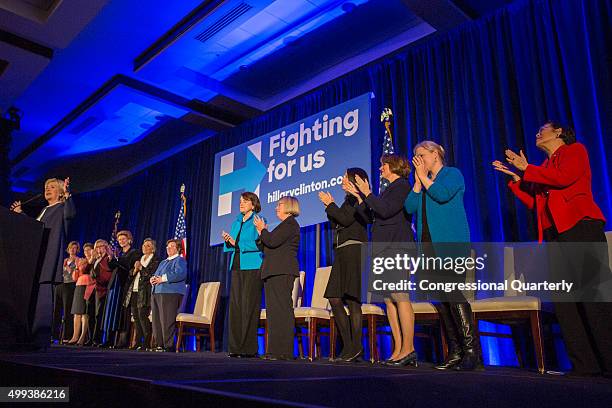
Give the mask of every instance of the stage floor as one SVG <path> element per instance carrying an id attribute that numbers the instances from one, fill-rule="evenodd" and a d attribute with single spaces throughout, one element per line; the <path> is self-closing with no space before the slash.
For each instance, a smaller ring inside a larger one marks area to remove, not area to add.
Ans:
<path id="1" fill-rule="evenodd" d="M 24 352 L 0 353 L 1 385 L 38 386 L 70 386 L 71 405 L 94 406 L 123 406 L 138 402 L 174 404 L 209 402 L 222 405 L 259 406 L 283 405 L 304 406 L 371 407 L 375 406 L 450 407 L 466 406 L 475 407 L 610 407 L 612 402 L 612 380 L 600 378 L 579 379 L 539 374 L 525 370 L 506 368 L 489 368 L 483 372 L 439 372 L 424 362 L 417 368 L 393 368 L 368 363 L 332 364 L 326 361 L 265 361 L 257 359 L 231 359 L 222 353 L 157 353 L 53 346 L 44 352 Z"/>

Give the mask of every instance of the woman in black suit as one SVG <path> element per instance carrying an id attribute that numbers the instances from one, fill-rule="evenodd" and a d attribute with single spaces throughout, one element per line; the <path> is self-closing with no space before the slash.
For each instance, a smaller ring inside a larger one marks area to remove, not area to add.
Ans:
<path id="1" fill-rule="evenodd" d="M 407 179 L 411 169 L 408 160 L 402 156 L 391 154 L 386 154 L 381 157 L 380 175 L 390 183 L 378 197 L 372 194 L 368 181 L 356 175 L 354 185 L 349 186 L 349 192 L 356 197 L 359 203 L 358 210 L 372 221 L 372 241 L 380 243 L 400 243 L 415 242 L 411 226 L 410 217 L 404 210 L 404 203 L 412 187 Z M 407 293 L 393 293 L 385 299 L 387 314 L 394 340 L 394 351 L 385 364 L 396 366 L 417 365 L 417 357 L 414 347 L 414 312 Z"/>
<path id="2" fill-rule="evenodd" d="M 134 319 L 134 324 L 136 331 L 136 342 L 132 349 L 143 351 L 150 347 L 152 332 L 152 326 L 149 317 L 151 310 L 151 293 L 152 289 L 150 279 L 157 269 L 160 261 L 156 254 L 156 243 L 152 238 L 148 238 L 143 241 L 142 250 L 143 255 L 140 260 L 136 261 L 132 270 L 131 270 L 123 306 L 129 310 Z"/>
<path id="3" fill-rule="evenodd" d="M 76 216 L 75 207 L 69 191 L 69 177 L 62 181 L 56 178 L 47 179 L 44 186 L 44 197 L 48 204 L 36 219 L 43 223 L 48 234 L 47 246 L 39 280 L 40 288 L 39 288 L 34 320 L 32 327 L 32 332 L 35 337 L 37 344 L 47 346 L 51 337 L 51 329 L 53 310 L 53 287 L 63 282 L 63 258 L 62 253 L 68 242 L 67 238 L 70 221 Z M 11 205 L 11 210 L 18 213 L 22 213 L 21 202 L 17 201 Z"/>
<path id="4" fill-rule="evenodd" d="M 362 244 L 367 241 L 367 235 L 366 226 L 368 222 L 357 210 L 358 202 L 356 198 L 348 192 L 348 184 L 356 182 L 355 175 L 359 176 L 364 180 L 368 180 L 367 172 L 360 168 L 348 168 L 344 176 L 342 186 L 347 193 L 341 207 L 337 206 L 329 192 L 320 192 L 319 197 L 325 206 L 325 210 L 335 234 L 334 244 L 335 256 L 327 287 L 324 296 L 329 300 L 335 319 L 335 323 L 343 343 L 342 353 L 333 361 L 342 361 L 351 362 L 357 360 L 363 352 L 361 341 L 362 335 L 361 288 L 361 254 Z M 344 307 L 345 303 L 349 310 L 348 315 Z"/>
<path id="5" fill-rule="evenodd" d="M 300 239 L 300 226 L 295 219 L 299 214 L 299 203 L 296 198 L 286 196 L 277 201 L 276 214 L 281 222 L 272 232 L 268 231 L 264 220 L 257 215 L 253 221 L 260 236 L 259 240 L 263 248 L 264 258 L 262 266 L 261 275 L 264 285 L 264 290 L 266 302 L 268 329 L 268 349 L 264 359 L 274 360 L 281 359 L 294 359 L 293 351 L 295 320 L 293 311 L 292 294 L 295 278 L 299 276 L 299 267 L 297 255 Z"/>
<path id="6" fill-rule="evenodd" d="M 107 310 L 108 320 L 104 323 L 108 331 L 115 333 L 115 339 L 110 339 L 109 347 L 114 348 L 124 348 L 128 346 L 128 337 L 130 318 L 130 312 L 128 308 L 123 306 L 123 301 L 129 285 L 129 279 L 136 263 L 143 255 L 140 249 L 132 248 L 133 238 L 132 233 L 127 230 L 117 232 L 117 241 L 121 249 L 121 253 L 109 261 L 109 265 L 112 269 L 116 269 L 113 282 L 110 285 L 110 291 L 108 297 Z"/>

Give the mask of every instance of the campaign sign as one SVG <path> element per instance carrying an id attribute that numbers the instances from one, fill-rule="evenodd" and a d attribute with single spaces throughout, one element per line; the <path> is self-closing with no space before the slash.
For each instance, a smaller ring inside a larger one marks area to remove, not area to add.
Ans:
<path id="1" fill-rule="evenodd" d="M 242 144 L 216 154 L 215 159 L 210 244 L 215 245 L 223 242 L 221 235 L 224 230 L 229 232 L 232 223 L 239 214 L 239 200 L 242 192 L 253 192 L 258 195 L 262 208 L 260 215 L 266 218 L 270 229 L 280 222 L 275 213 L 276 202 L 283 196 L 292 196 L 299 200 L 300 214 L 297 219 L 302 227 L 328 221 L 324 209 L 318 197 L 319 191 L 329 191 L 340 206 L 345 194 L 341 187 L 342 178 L 347 168 L 360 167 L 369 172 L 370 167 L 370 101 L 372 93 L 368 93 Z"/>

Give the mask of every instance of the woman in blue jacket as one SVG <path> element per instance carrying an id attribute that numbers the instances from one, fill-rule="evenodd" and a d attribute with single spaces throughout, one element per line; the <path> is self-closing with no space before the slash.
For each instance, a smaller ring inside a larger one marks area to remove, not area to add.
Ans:
<path id="1" fill-rule="evenodd" d="M 167 241 L 166 248 L 168 257 L 159 263 L 159 266 L 150 280 L 152 287 L 152 316 L 153 332 L 157 346 L 154 351 L 173 351 L 176 317 L 183 298 L 186 294 L 187 264 L 185 259 L 180 256 L 183 250 L 181 239 L 172 239 Z"/>
<path id="2" fill-rule="evenodd" d="M 240 198 L 240 213 L 232 225 L 230 233 L 224 231 L 222 235 L 225 242 L 224 251 L 231 253 L 230 265 L 231 269 L 230 303 L 229 308 L 229 339 L 228 344 L 230 357 L 253 357 L 257 356 L 258 346 L 257 331 L 259 322 L 262 290 L 263 286 L 260 272 L 263 256 L 256 244 L 259 235 L 253 222 L 254 215 L 262 210 L 258 196 L 251 192 L 244 192 Z"/>
<path id="3" fill-rule="evenodd" d="M 464 177 L 458 168 L 444 166 L 444 148 L 433 141 L 423 141 L 415 146 L 413 162 L 415 169 L 415 183 L 405 202 L 405 208 L 408 213 L 416 214 L 417 239 L 424 243 L 470 243 L 470 233 L 463 201 L 465 189 Z M 436 305 L 446 334 L 449 349 L 447 360 L 436 369 L 483 369 L 480 344 L 475 329 L 471 307 L 460 291 L 446 301 Z"/>

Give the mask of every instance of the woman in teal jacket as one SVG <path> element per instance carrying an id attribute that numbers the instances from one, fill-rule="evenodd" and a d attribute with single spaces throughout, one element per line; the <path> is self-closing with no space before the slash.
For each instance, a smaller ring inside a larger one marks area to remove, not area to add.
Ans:
<path id="1" fill-rule="evenodd" d="M 230 357 L 256 357 L 258 349 L 257 331 L 259 322 L 262 290 L 263 286 L 260 273 L 263 256 L 261 250 L 255 245 L 259 235 L 253 223 L 254 215 L 262 210 L 258 195 L 250 192 L 244 192 L 240 198 L 240 213 L 232 225 L 230 233 L 224 231 L 222 235 L 225 242 L 224 247 L 224 252 L 230 252 L 231 278 L 229 314 L 229 339 L 228 344 Z"/>
<path id="2" fill-rule="evenodd" d="M 408 213 L 416 215 L 417 238 L 420 243 L 470 243 L 470 233 L 463 201 L 465 185 L 463 176 L 458 168 L 444 166 L 444 148 L 433 141 L 423 141 L 415 146 L 413 162 L 415 169 L 415 183 L 405 202 L 405 208 Z M 457 291 L 436 306 L 447 337 L 449 352 L 445 362 L 435 368 L 440 369 L 461 369 L 465 370 L 482 369 L 481 347 L 474 325 L 471 307 L 461 292 Z M 425 252 L 446 251 L 455 252 L 456 248 L 446 249 L 441 246 L 432 249 L 426 248 Z M 458 277 L 452 272 L 449 280 Z M 439 253 L 430 255 L 443 256 Z M 462 253 L 464 248 L 458 248 Z"/>

